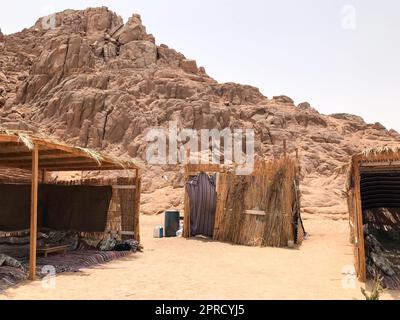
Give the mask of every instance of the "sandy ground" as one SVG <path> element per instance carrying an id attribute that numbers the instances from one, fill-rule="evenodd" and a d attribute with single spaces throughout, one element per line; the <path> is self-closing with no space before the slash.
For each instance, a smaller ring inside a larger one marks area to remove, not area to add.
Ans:
<path id="1" fill-rule="evenodd" d="M 300 250 L 244 247 L 198 239 L 186 240 L 181 238 L 167 239 L 152 239 L 153 226 L 164 221 L 162 216 L 142 216 L 142 234 L 145 251 L 106 265 L 79 273 L 56 276 L 56 288 L 45 288 L 40 281 L 24 283 L 17 287 L 11 288 L 1 295 L 0 299 L 363 299 L 358 281 L 352 284 L 346 280 L 346 275 L 341 272 L 353 263 L 352 247 L 348 244 L 348 225 L 345 220 L 333 221 L 310 216 L 304 223 L 311 236 L 304 244 Z M 383 298 L 392 299 L 400 298 L 399 292 L 386 292 Z"/>

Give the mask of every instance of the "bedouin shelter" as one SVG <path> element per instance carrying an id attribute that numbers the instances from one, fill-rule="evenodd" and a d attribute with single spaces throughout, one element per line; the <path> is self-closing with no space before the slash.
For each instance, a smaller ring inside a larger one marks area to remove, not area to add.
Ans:
<path id="1" fill-rule="evenodd" d="M 298 158 L 293 159 L 285 155 L 276 161 L 259 161 L 255 163 L 254 172 L 250 175 L 237 175 L 234 167 L 209 164 L 186 164 L 185 169 L 185 181 L 186 185 L 184 205 L 184 237 L 205 236 L 219 241 L 248 246 L 264 246 L 283 247 L 294 245 L 301 245 L 305 234 L 300 211 L 300 193 L 299 189 L 300 169 Z"/>
<path id="2" fill-rule="evenodd" d="M 73 230 L 87 235 L 100 236 L 116 232 L 120 238 L 140 240 L 139 226 L 140 192 L 141 185 L 140 172 L 141 167 L 132 161 L 102 154 L 86 148 L 74 147 L 68 145 L 46 137 L 28 132 L 0 129 L 0 168 L 2 172 L 0 176 L 0 235 L 8 235 L 17 234 L 23 230 L 29 229 L 29 279 L 34 280 L 36 276 L 36 265 L 38 248 L 37 241 L 40 229 L 63 230 Z M 81 171 L 105 171 L 124 170 L 127 177 L 84 179 L 64 182 L 46 180 L 50 172 Z"/>
<path id="3" fill-rule="evenodd" d="M 400 287 L 400 148 L 381 147 L 369 149 L 352 157 L 348 176 L 347 189 L 351 241 L 354 245 L 355 268 L 360 281 L 364 282 L 369 279 L 379 281 L 384 287 L 392 289 Z"/>

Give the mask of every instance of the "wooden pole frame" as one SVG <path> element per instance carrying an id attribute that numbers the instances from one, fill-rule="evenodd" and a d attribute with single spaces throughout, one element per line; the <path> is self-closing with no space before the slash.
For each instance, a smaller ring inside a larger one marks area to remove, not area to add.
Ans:
<path id="1" fill-rule="evenodd" d="M 187 150 L 186 148 L 186 164 L 184 167 L 184 218 L 183 237 L 185 238 L 189 238 L 191 237 L 190 224 L 190 218 L 191 220 L 190 211 L 190 200 L 189 195 L 187 189 L 187 184 L 190 178 L 189 177 L 188 166 L 190 163 L 191 151 L 189 147 Z"/>
<path id="2" fill-rule="evenodd" d="M 187 184 L 189 180 L 189 179 L 187 167 L 186 165 L 184 168 L 184 224 L 183 237 L 185 238 L 189 238 L 191 237 L 190 228 L 190 200 L 187 189 Z"/>
<path id="3" fill-rule="evenodd" d="M 363 219 L 362 213 L 361 192 L 360 169 L 360 164 L 358 160 L 354 166 L 355 188 L 355 206 L 356 214 L 355 219 L 357 226 L 356 235 L 357 237 L 355 245 L 358 252 L 357 259 L 356 263 L 358 264 L 358 277 L 361 282 L 366 282 L 366 267 L 365 244 L 364 236 Z"/>
<path id="4" fill-rule="evenodd" d="M 34 145 L 32 152 L 32 164 L 31 187 L 31 209 L 30 232 L 30 248 L 29 271 L 29 280 L 36 280 L 36 261 L 37 239 L 37 215 L 38 193 L 38 173 L 39 157 L 38 146 Z"/>
<path id="5" fill-rule="evenodd" d="M 139 170 L 135 168 L 135 203 L 134 224 L 134 239 L 140 243 L 140 211 L 141 191 L 141 179 L 139 175 Z"/>

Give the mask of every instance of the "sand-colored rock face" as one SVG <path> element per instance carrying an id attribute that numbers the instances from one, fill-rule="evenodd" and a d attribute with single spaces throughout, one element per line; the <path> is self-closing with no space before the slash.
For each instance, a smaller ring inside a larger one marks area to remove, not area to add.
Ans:
<path id="1" fill-rule="evenodd" d="M 82 11 L 68 10 L 55 15 L 55 28 L 48 29 L 41 19 L 32 27 L 15 34 L 0 37 L 0 120 L 2 125 L 7 127 L 37 130 L 49 133 L 71 143 L 144 159 L 146 146 L 144 137 L 148 129 L 156 126 L 167 127 L 169 120 L 177 121 L 180 128 L 254 128 L 256 135 L 256 151 L 259 156 L 273 157 L 282 154 L 282 139 L 288 140 L 288 150 L 292 153 L 298 147 L 302 162 L 306 198 L 309 191 L 307 187 L 316 181 L 329 181 L 337 168 L 348 162 L 350 156 L 364 147 L 385 144 L 399 144 L 400 136 L 395 130 L 388 130 L 378 123 L 368 125 L 359 117 L 348 114 L 321 115 L 308 102 L 295 106 L 292 99 L 283 95 L 269 99 L 262 95 L 257 88 L 232 83 L 220 84 L 207 75 L 204 68 L 198 67 L 197 63 L 165 45 L 157 45 L 153 36 L 147 33 L 139 15 L 133 15 L 125 25 L 120 17 L 106 8 L 93 8 Z M 144 190 L 150 192 L 167 184 L 159 177 L 147 181 Z M 181 186 L 180 176 L 172 174 L 167 185 Z M 332 208 L 342 203 L 339 196 L 328 201 L 336 201 Z M 334 183 L 337 194 L 340 184 Z M 315 207 L 306 200 L 308 208 Z M 176 204 L 180 201 L 174 198 L 172 202 Z"/>

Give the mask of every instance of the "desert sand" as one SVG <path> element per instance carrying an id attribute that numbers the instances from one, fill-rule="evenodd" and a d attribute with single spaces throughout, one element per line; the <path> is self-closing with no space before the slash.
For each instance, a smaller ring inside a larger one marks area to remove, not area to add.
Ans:
<path id="1" fill-rule="evenodd" d="M 43 288 L 41 281 L 23 283 L 17 287 L 11 288 L 0 295 L 0 299 L 171 299 L 364 299 L 360 291 L 361 283 L 355 282 L 353 288 L 344 288 L 342 283 L 346 284 L 346 275 L 341 272 L 353 263 L 352 248 L 348 241 L 348 222 L 344 219 L 333 221 L 309 215 L 305 217 L 305 226 L 311 236 L 300 249 L 257 248 L 238 246 L 201 239 L 186 240 L 182 238 L 154 239 L 152 233 L 154 225 L 163 222 L 163 215 L 153 216 L 141 216 L 144 252 L 92 269 L 87 269 L 80 273 L 60 275 L 56 277 L 56 287 L 52 289 Z M 400 299 L 400 292 L 388 291 L 383 294 L 384 299 Z"/>

